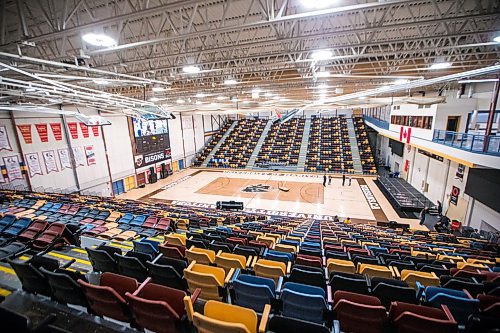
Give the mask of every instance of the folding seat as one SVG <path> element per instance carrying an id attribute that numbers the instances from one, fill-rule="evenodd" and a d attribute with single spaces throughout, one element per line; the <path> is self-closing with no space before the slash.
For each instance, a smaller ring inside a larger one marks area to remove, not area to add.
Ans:
<path id="1" fill-rule="evenodd" d="M 189 248 L 191 249 L 186 249 L 185 254 L 186 260 L 187 258 L 188 263 L 191 263 L 192 261 L 196 261 L 197 263 L 202 264 L 209 265 L 214 263 L 215 261 L 215 251 L 206 249 L 202 249 L 194 247 Z"/>
<path id="2" fill-rule="evenodd" d="M 330 285 L 333 293 L 338 290 L 342 290 L 362 294 L 368 294 L 368 284 L 366 278 L 357 274 L 341 273 L 333 272 L 330 276 Z"/>
<path id="3" fill-rule="evenodd" d="M 153 261 L 147 261 L 146 265 L 148 269 L 148 274 L 151 278 L 153 283 L 164 285 L 173 288 L 183 290 L 187 290 L 187 283 L 185 279 L 183 279 L 183 271 L 187 268 L 187 264 L 184 260 L 180 260 L 163 256 L 159 256 Z"/>
<path id="4" fill-rule="evenodd" d="M 93 313 L 99 316 L 104 316 L 126 322 L 131 322 L 132 320 L 131 314 L 126 302 L 125 295 L 127 292 L 132 293 L 138 288 L 138 284 L 136 280 L 132 278 L 112 273 L 106 272 L 101 275 L 99 285 L 94 285 L 79 279 L 78 282 L 81 285 L 90 307 Z"/>
<path id="5" fill-rule="evenodd" d="M 118 222 L 122 215 L 120 212 L 115 211 L 111 211 L 107 218 L 105 220 L 109 222 Z"/>
<path id="6" fill-rule="evenodd" d="M 285 263 L 272 260 L 264 259 L 258 259 L 253 267 L 253 272 L 254 270 L 256 276 L 264 277 L 273 279 L 278 284 L 279 279 L 285 276 L 287 271 L 287 267 Z"/>
<path id="7" fill-rule="evenodd" d="M 407 283 L 403 281 L 392 279 L 388 279 L 376 277 L 371 279 L 371 294 L 379 299 L 384 306 L 388 309 L 392 301 L 398 301 L 417 305 L 418 301 L 415 289 L 409 287 Z"/>
<path id="8" fill-rule="evenodd" d="M 215 251 L 217 254 L 220 250 L 221 251 L 225 253 L 232 253 L 234 248 L 234 245 L 230 243 L 215 242 L 215 241 L 211 243 L 210 243 L 208 247 L 209 249 Z"/>
<path id="9" fill-rule="evenodd" d="M 471 297 L 475 297 L 479 294 L 481 294 L 484 292 L 485 288 L 483 284 L 481 283 L 477 283 L 469 281 L 465 281 L 458 278 L 450 278 L 445 284 L 441 283 L 442 287 L 447 288 L 458 290 L 466 290 L 473 296 Z"/>
<path id="10" fill-rule="evenodd" d="M 378 258 L 373 256 L 359 255 L 352 255 L 352 260 L 356 266 L 361 263 L 375 265 L 380 265 L 380 262 Z"/>
<path id="11" fill-rule="evenodd" d="M 161 218 L 157 221 L 159 222 L 153 227 L 156 229 L 165 231 L 169 230 L 169 229 L 171 225 L 171 220 L 168 218 Z"/>
<path id="12" fill-rule="evenodd" d="M 304 242 L 301 246 L 299 250 L 299 254 L 301 254 L 311 256 L 321 257 L 322 255 L 322 250 L 318 248 L 314 248 L 308 247 L 308 245 Z"/>
<path id="13" fill-rule="evenodd" d="M 94 271 L 99 272 L 107 272 L 118 273 L 118 268 L 116 260 L 114 256 L 116 254 L 121 254 L 121 250 L 117 248 L 105 245 L 101 245 L 94 249 L 92 248 L 84 248 L 87 252 L 88 258 L 92 265 Z"/>
<path id="14" fill-rule="evenodd" d="M 255 247 L 249 246 L 239 245 L 239 244 L 234 247 L 233 252 L 235 254 L 243 255 L 244 256 L 248 258 L 251 257 L 259 257 L 262 255 L 263 251 L 261 251 L 261 249 Z"/>
<path id="15" fill-rule="evenodd" d="M 49 246 L 53 246 L 62 245 L 70 242 L 64 237 L 64 233 L 67 231 L 65 225 L 60 223 L 54 222 L 47 227 L 40 235 L 36 237 L 32 245 L 34 249 L 39 249 L 37 250 L 43 249 Z"/>
<path id="16" fill-rule="evenodd" d="M 321 258 L 314 256 L 310 256 L 302 254 L 298 254 L 295 260 L 295 264 L 300 265 L 315 267 L 317 267 L 321 268 L 322 266 L 322 262 Z"/>
<path id="17" fill-rule="evenodd" d="M 325 253 L 325 257 L 334 259 L 350 261 L 350 257 L 348 253 L 344 252 L 334 251 L 326 251 Z"/>
<path id="18" fill-rule="evenodd" d="M 159 243 L 151 240 L 146 239 L 142 239 L 142 240 L 132 242 L 134 247 L 134 251 L 148 254 L 152 256 L 156 256 L 159 252 Z"/>
<path id="19" fill-rule="evenodd" d="M 0 232 L 2 232 L 10 226 L 16 221 L 16 216 L 12 214 L 5 214 L 0 220 Z"/>
<path id="20" fill-rule="evenodd" d="M 442 266 L 430 264 L 425 264 L 419 263 L 418 265 L 417 263 L 417 268 L 419 271 L 426 272 L 434 272 L 439 278 L 441 275 L 445 275 L 450 273 L 449 269 L 445 268 L 442 267 Z"/>
<path id="21" fill-rule="evenodd" d="M 293 264 L 290 274 L 287 281 L 292 282 L 309 285 L 315 286 L 321 288 L 325 291 L 327 287 L 326 284 L 326 280 L 323 269 L 318 267 L 302 266 L 303 265 Z"/>
<path id="22" fill-rule="evenodd" d="M 137 226 L 141 227 L 145 223 L 147 216 L 145 215 L 137 215 L 132 219 L 129 224 L 133 226 Z"/>
<path id="23" fill-rule="evenodd" d="M 186 246 L 186 240 L 187 238 L 185 234 L 172 233 L 164 236 L 165 243 L 166 243 L 169 245 L 177 245 Z"/>
<path id="24" fill-rule="evenodd" d="M 251 259 L 248 259 L 248 265 L 247 264 L 247 258 L 244 256 L 231 253 L 221 252 L 216 255 L 214 262 L 216 266 L 224 269 L 227 274 L 231 268 L 236 269 L 245 270 L 249 264 Z"/>
<path id="25" fill-rule="evenodd" d="M 100 211 L 96 210 L 95 220 L 102 220 L 107 221 L 111 214 L 110 211 L 106 210 Z M 88 216 L 91 214 L 87 215 Z M 94 211 L 93 209 L 92 211 Z"/>
<path id="26" fill-rule="evenodd" d="M 285 282 L 281 295 L 281 299 L 283 303 L 283 307 L 282 314 L 286 317 L 290 317 L 322 324 L 325 311 L 327 311 L 326 294 L 324 289 L 312 286 L 291 282 Z"/>
<path id="27" fill-rule="evenodd" d="M 131 277 L 141 282 L 145 280 L 148 276 L 148 272 L 146 266 L 146 262 L 152 260 L 152 257 L 150 255 L 143 253 L 130 251 L 123 255 L 116 253 L 114 256 L 117 262 L 118 266 L 118 270 L 119 274 L 126 276 Z"/>
<path id="28" fill-rule="evenodd" d="M 458 333 L 458 325 L 448 308 L 444 304 L 440 309 L 430 307 L 411 304 L 400 302 L 393 302 L 389 310 L 389 320 L 396 328 L 398 333 Z"/>
<path id="29" fill-rule="evenodd" d="M 265 259 L 282 262 L 286 264 L 293 261 L 293 256 L 291 253 L 281 252 L 269 249 L 265 252 L 264 257 Z"/>
<path id="30" fill-rule="evenodd" d="M 17 256 L 24 251 L 28 249 L 28 245 L 23 243 L 17 242 L 12 242 L 2 247 L 0 247 L 0 260 L 3 260 L 10 257 L 13 257 Z"/>
<path id="31" fill-rule="evenodd" d="M 333 310 L 340 323 L 340 330 L 344 332 L 381 333 L 383 332 L 384 325 L 387 319 L 386 309 L 380 302 L 378 298 L 371 296 L 363 295 L 355 293 L 343 291 L 336 291 L 334 294 L 334 301 Z"/>
<path id="32" fill-rule="evenodd" d="M 204 249 L 208 249 L 209 247 L 210 242 L 209 240 L 201 239 L 192 239 L 188 238 L 187 240 L 186 238 L 186 248 L 188 249 L 194 246 L 195 248 Z"/>
<path id="33" fill-rule="evenodd" d="M 465 325 L 469 316 L 477 313 L 479 309 L 479 300 L 470 298 L 465 292 L 446 288 L 434 287 L 426 287 L 425 294 L 426 302 L 430 305 L 439 308 L 442 304 L 446 305 L 459 325 Z"/>
<path id="34" fill-rule="evenodd" d="M 74 272 L 59 269 L 55 271 L 50 271 L 42 267 L 41 266 L 40 270 L 47 280 L 52 291 L 51 297 L 60 303 L 78 305 L 88 308 L 88 303 L 81 287 L 77 282 L 78 278 L 82 278 L 82 275 Z"/>
<path id="35" fill-rule="evenodd" d="M 6 236 L 7 237 L 15 237 L 17 236 L 23 231 L 32 223 L 31 219 L 26 217 L 22 217 L 17 220 L 11 225 L 5 229 L 3 230 L 2 234 Z"/>
<path id="36" fill-rule="evenodd" d="M 374 265 L 362 263 L 358 265 L 358 273 L 366 275 L 370 277 L 378 277 L 390 279 L 394 277 L 394 272 L 389 268 L 385 266 L 378 265 Z"/>
<path id="37" fill-rule="evenodd" d="M 185 253 L 186 249 L 184 246 L 180 245 L 181 246 L 177 245 L 163 244 L 165 245 L 159 245 L 159 251 L 165 256 L 178 259 L 185 260 Z"/>
<path id="38" fill-rule="evenodd" d="M 388 260 L 387 263 L 389 267 L 397 268 L 400 272 L 403 270 L 416 270 L 416 265 L 411 261 Z"/>
<path id="39" fill-rule="evenodd" d="M 285 317 L 278 315 L 272 315 L 269 320 L 267 324 L 267 332 L 280 333 L 305 333 L 303 332 L 312 333 L 329 333 L 330 331 L 326 326 L 294 318 Z"/>
<path id="40" fill-rule="evenodd" d="M 183 291 L 152 283 L 145 283 L 133 293 L 127 292 L 125 294 L 127 300 L 134 319 L 134 324 L 142 328 L 161 333 L 167 333 L 182 332 L 186 330 L 186 323 L 185 318 L 186 312 L 184 308 L 184 298 L 187 294 Z"/>
<path id="41" fill-rule="evenodd" d="M 148 216 L 142 225 L 142 227 L 147 228 L 154 228 L 158 222 L 158 218 L 153 216 Z"/>
<path id="42" fill-rule="evenodd" d="M 276 286 L 273 280 L 268 278 L 259 277 L 251 275 L 241 274 L 236 277 L 232 284 L 231 292 L 233 303 L 240 306 L 252 309 L 258 313 L 262 313 L 266 304 L 271 304 L 276 296 L 275 290 Z"/>
<path id="43" fill-rule="evenodd" d="M 184 299 L 185 307 L 187 311 L 188 317 L 196 328 L 199 333 L 252 333 L 263 332 L 269 316 L 270 306 L 266 306 L 265 310 L 262 317 L 260 327 L 257 315 L 253 310 L 238 306 L 224 303 L 218 301 L 210 300 L 206 302 L 203 308 L 203 314 L 194 311 L 193 306 L 193 300 L 187 296 Z"/>
<path id="44" fill-rule="evenodd" d="M 112 238 L 116 241 L 127 241 L 131 240 L 137 236 L 137 231 L 135 230 L 130 229 L 128 230 L 119 229 L 121 232 L 112 236 Z"/>
<path id="45" fill-rule="evenodd" d="M 488 269 L 489 267 L 483 264 L 479 263 L 460 262 L 457 263 L 457 268 L 463 270 L 470 270 L 475 271 L 479 269 Z"/>
<path id="46" fill-rule="evenodd" d="M 417 283 L 424 286 L 439 286 L 440 282 L 439 278 L 437 277 L 435 273 L 431 272 L 430 273 L 417 271 L 407 270 L 403 270 L 401 273 L 401 280 L 406 282 L 409 286 L 413 288 L 418 289 Z"/>
<path id="47" fill-rule="evenodd" d="M 45 221 L 38 220 L 34 220 L 32 224 L 18 236 L 18 240 L 23 242 L 30 241 L 37 237 L 41 232 L 45 230 L 48 225 L 49 224 Z"/>
<path id="48" fill-rule="evenodd" d="M 231 276 L 232 278 L 233 271 L 232 270 L 226 275 L 224 270 L 222 268 L 199 264 L 194 261 L 184 270 L 184 276 L 187 281 L 190 293 L 194 293 L 197 288 L 201 289 L 200 298 L 207 300 L 221 300 L 225 298 L 224 290 L 225 284 L 229 283 Z"/>

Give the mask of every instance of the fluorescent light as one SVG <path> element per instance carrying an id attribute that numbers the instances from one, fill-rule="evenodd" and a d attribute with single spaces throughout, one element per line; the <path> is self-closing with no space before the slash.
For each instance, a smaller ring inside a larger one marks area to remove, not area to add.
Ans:
<path id="1" fill-rule="evenodd" d="M 409 82 L 409 80 L 407 79 L 397 79 L 399 80 L 395 80 L 392 84 L 396 85 L 401 84 L 405 84 Z"/>
<path id="2" fill-rule="evenodd" d="M 329 77 L 330 77 L 330 72 L 328 71 L 321 71 L 316 73 L 316 77 L 320 78 Z"/>
<path id="3" fill-rule="evenodd" d="M 198 100 L 194 103 L 197 105 L 203 104 L 202 103 L 202 102 Z"/>
<path id="4" fill-rule="evenodd" d="M 95 46 L 108 47 L 109 47 L 117 45 L 116 41 L 112 38 L 109 36 L 103 34 L 99 34 L 89 33 L 84 35 L 83 34 L 82 39 L 87 43 Z"/>
<path id="5" fill-rule="evenodd" d="M 318 89 L 327 89 L 329 86 L 327 84 L 323 83 L 318 85 L 315 87 Z"/>
<path id="6" fill-rule="evenodd" d="M 160 100 L 158 97 L 151 97 L 149 100 L 149 101 L 154 102 L 156 102 Z"/>
<path id="7" fill-rule="evenodd" d="M 452 66 L 452 64 L 448 62 L 438 62 L 440 63 L 435 63 L 430 66 L 429 69 L 433 70 L 444 69 L 448 68 Z"/>
<path id="8" fill-rule="evenodd" d="M 494 42 L 499 43 L 500 43 L 500 35 L 498 36 L 496 36 L 493 40 Z"/>
<path id="9" fill-rule="evenodd" d="M 258 99 L 259 97 L 260 89 L 256 88 L 254 88 L 251 93 L 253 99 Z"/>
<path id="10" fill-rule="evenodd" d="M 237 83 L 237 81 L 233 79 L 226 79 L 224 82 L 225 85 L 236 85 Z"/>
<path id="11" fill-rule="evenodd" d="M 182 99 L 177 99 L 176 102 L 178 104 L 182 104 L 186 102 Z"/>
<path id="12" fill-rule="evenodd" d="M 358 98 L 361 100 L 366 100 L 367 98 L 367 96 L 363 96 Z"/>
<path id="13" fill-rule="evenodd" d="M 342 94 L 343 92 L 343 88 L 338 87 L 336 88 L 335 89 L 335 94 Z"/>
<path id="14" fill-rule="evenodd" d="M 225 96 L 217 96 L 216 99 L 220 101 L 223 100 L 227 99 L 226 98 Z"/>
<path id="15" fill-rule="evenodd" d="M 153 86 L 152 89 L 153 92 L 162 92 L 166 90 L 166 88 L 159 86 Z"/>
<path id="16" fill-rule="evenodd" d="M 466 80 L 461 80 L 457 82 L 461 84 L 464 83 L 474 83 L 491 82 L 496 82 L 499 80 L 497 79 L 470 79 Z"/>
<path id="17" fill-rule="evenodd" d="M 201 93 L 198 93 L 194 96 L 197 98 L 203 98 L 207 96 L 205 94 L 200 92 Z"/>
<path id="18" fill-rule="evenodd" d="M 384 85 L 380 87 L 381 90 L 385 90 L 390 88 L 390 86 L 388 85 Z"/>
<path id="19" fill-rule="evenodd" d="M 110 83 L 110 82 L 104 79 L 94 79 L 93 82 L 99 85 L 106 85 Z"/>
<path id="20" fill-rule="evenodd" d="M 318 51 L 314 51 L 311 55 L 311 58 L 316 61 L 327 60 L 331 58 L 332 56 L 332 52 L 329 50 L 316 50 Z"/>
<path id="21" fill-rule="evenodd" d="M 232 96 L 230 100 L 233 102 L 238 102 L 238 98 L 235 96 L 233 96 L 233 98 Z"/>
<path id="22" fill-rule="evenodd" d="M 37 89 L 33 87 L 29 87 L 24 90 L 27 92 L 35 92 Z"/>
<path id="23" fill-rule="evenodd" d="M 198 66 L 194 66 L 190 65 L 191 66 L 187 66 L 183 67 L 183 72 L 189 74 L 193 74 L 198 73 L 200 72 L 200 68 Z"/>
<path id="24" fill-rule="evenodd" d="M 266 92 L 264 96 L 268 98 L 272 97 L 273 95 L 274 94 L 270 92 Z"/>
<path id="25" fill-rule="evenodd" d="M 339 0 L 302 0 L 303 5 L 310 8 L 324 8 L 333 4 Z"/>

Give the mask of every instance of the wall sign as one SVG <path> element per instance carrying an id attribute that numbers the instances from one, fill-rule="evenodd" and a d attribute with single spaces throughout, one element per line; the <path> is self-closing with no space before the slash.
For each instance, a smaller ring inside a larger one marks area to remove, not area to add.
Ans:
<path id="1" fill-rule="evenodd" d="M 436 155 L 420 149 L 418 149 L 418 151 L 419 153 L 432 158 L 437 160 L 441 162 L 443 162 L 443 160 L 444 160 L 442 156 Z"/>
<path id="2" fill-rule="evenodd" d="M 94 137 L 98 137 L 99 135 L 99 126 L 93 126 L 91 127 L 93 134 Z"/>
<path id="3" fill-rule="evenodd" d="M 48 142 L 48 125 L 46 124 L 35 124 L 35 126 L 39 136 L 41 142 Z"/>
<path id="4" fill-rule="evenodd" d="M 12 151 L 12 147 L 11 147 L 7 132 L 6 127 L 4 126 L 0 126 L 0 151 L 5 150 Z"/>
<path id="5" fill-rule="evenodd" d="M 71 162 L 69 154 L 69 149 L 67 148 L 63 148 L 65 149 L 58 149 L 58 154 L 61 166 L 61 170 L 63 170 L 66 168 L 72 168 Z"/>
<path id="6" fill-rule="evenodd" d="M 84 138 L 88 138 L 89 136 L 89 128 L 84 123 L 80 122 L 79 124 Z"/>
<path id="7" fill-rule="evenodd" d="M 21 179 L 23 178 L 18 156 L 16 155 L 12 155 L 14 156 L 9 156 L 3 158 L 8 177 L 11 182 L 17 179 Z"/>
<path id="8" fill-rule="evenodd" d="M 42 154 L 44 161 L 47 173 L 48 174 L 51 172 L 57 172 L 59 171 L 57 165 L 56 159 L 55 158 L 55 154 L 54 150 L 49 150 L 51 151 L 43 151 Z"/>
<path id="9" fill-rule="evenodd" d="M 17 125 L 18 128 L 26 144 L 31 144 L 32 142 L 31 124 L 23 124 L 21 125 Z"/>
<path id="10" fill-rule="evenodd" d="M 136 168 L 140 168 L 143 167 L 164 161 L 171 158 L 170 148 L 166 150 L 159 152 L 143 155 L 136 155 L 135 158 L 135 164 Z"/>
<path id="11" fill-rule="evenodd" d="M 454 186 L 453 185 L 450 198 L 450 202 L 455 205 L 457 205 L 458 201 L 458 197 L 460 193 L 460 189 L 458 187 Z"/>
<path id="12" fill-rule="evenodd" d="M 68 123 L 67 123 L 70 134 L 72 139 L 76 140 L 77 138 L 78 140 L 78 126 L 76 122 L 70 122 Z"/>
<path id="13" fill-rule="evenodd" d="M 56 141 L 61 141 L 62 139 L 62 127 L 61 123 L 50 123 L 50 126 L 52 130 L 52 132 Z"/>
<path id="14" fill-rule="evenodd" d="M 96 160 L 95 155 L 94 148 L 91 144 L 90 146 L 85 146 L 85 154 L 87 161 L 87 165 L 92 165 L 96 164 Z"/>
<path id="15" fill-rule="evenodd" d="M 39 158 L 39 154 L 35 152 L 36 153 L 29 153 L 25 154 L 25 158 L 28 168 L 29 174 L 31 178 L 35 176 L 36 175 L 43 175 L 43 173 Z"/>
<path id="16" fill-rule="evenodd" d="M 85 164 L 85 158 L 84 153 L 82 147 L 72 147 L 75 160 L 76 166 L 84 166 Z"/>
<path id="17" fill-rule="evenodd" d="M 456 174 L 456 178 L 462 182 L 463 182 L 464 173 L 465 169 L 465 165 L 461 164 L 459 164 L 457 170 Z"/>

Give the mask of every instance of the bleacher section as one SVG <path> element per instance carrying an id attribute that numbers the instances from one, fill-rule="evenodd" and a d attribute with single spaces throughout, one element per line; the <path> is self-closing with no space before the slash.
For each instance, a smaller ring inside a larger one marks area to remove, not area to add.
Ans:
<path id="1" fill-rule="evenodd" d="M 368 136 L 364 122 L 362 117 L 353 117 L 354 127 L 356 134 L 357 141 L 363 172 L 365 174 L 370 174 L 377 175 L 377 170 L 374 157 L 369 143 Z"/>
<path id="2" fill-rule="evenodd" d="M 299 155 L 300 147 L 304 130 L 305 118 L 294 118 L 282 124 L 278 121 L 273 124 L 257 157 L 256 164 L 258 166 L 274 165 L 279 166 L 297 166 Z"/>
<path id="3" fill-rule="evenodd" d="M 212 136 L 199 153 L 197 153 L 195 160 L 193 163 L 194 166 L 199 167 L 205 160 L 212 150 L 223 136 L 224 134 L 228 129 L 231 125 L 231 122 L 226 122 L 216 133 L 212 135 Z"/>
<path id="4" fill-rule="evenodd" d="M 347 123 L 344 115 L 337 117 L 326 117 L 328 118 L 313 117 L 311 127 L 305 171 L 314 172 L 354 173 Z"/>
<path id="5" fill-rule="evenodd" d="M 231 133 L 222 144 L 217 151 L 212 159 L 208 162 L 208 167 L 233 168 L 245 168 L 266 125 L 267 120 L 261 119 L 244 119 L 238 121 L 238 123 Z"/>
<path id="6" fill-rule="evenodd" d="M 0 250 L 3 254 L 0 273 L 19 277 L 24 292 L 15 292 L 0 304 L 0 315 L 6 328 L 17 322 L 19 332 L 31 331 L 24 326 L 40 326 L 35 332 L 103 332 L 149 330 L 156 332 L 194 332 L 194 327 L 203 332 L 325 332 L 369 332 L 486 332 L 499 328 L 500 290 L 500 262 L 498 240 L 492 233 L 489 240 L 371 225 L 269 216 L 241 212 L 237 213 L 167 204 L 71 195 L 66 196 L 34 193 L 0 191 L 0 230 L 3 244 Z M 95 233 L 95 243 L 83 249 L 70 240 L 113 222 L 112 229 Z M 25 250 L 15 250 L 13 244 L 19 244 Z M 59 245 L 59 252 L 50 251 L 54 245 Z M 102 237 L 108 230 L 120 230 Z M 72 260 L 69 254 L 78 255 L 78 260 Z M 62 232 L 60 225 L 73 231 Z M 3 278 L 0 282 L 1 288 L 8 280 Z M 55 224 L 58 232 L 50 232 Z"/>

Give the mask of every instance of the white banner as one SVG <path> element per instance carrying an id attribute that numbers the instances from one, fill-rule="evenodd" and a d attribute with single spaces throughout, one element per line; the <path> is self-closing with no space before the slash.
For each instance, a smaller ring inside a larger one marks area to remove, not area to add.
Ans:
<path id="1" fill-rule="evenodd" d="M 58 149 L 58 153 L 61 166 L 62 171 L 63 170 L 66 168 L 72 168 L 71 162 L 69 154 L 69 149 L 67 148 L 63 148 L 65 149 Z"/>
<path id="2" fill-rule="evenodd" d="M 51 151 L 46 151 L 42 152 L 42 154 L 45 164 L 46 169 L 48 174 L 53 171 L 58 172 L 57 161 L 56 163 L 55 153 L 52 149 Z"/>
<path id="3" fill-rule="evenodd" d="M 86 161 L 82 147 L 72 147 L 75 159 L 76 166 L 84 166 L 85 164 L 85 159 Z"/>
<path id="4" fill-rule="evenodd" d="M 6 127 L 4 126 L 0 126 L 0 151 L 5 150 L 7 150 L 12 151 L 12 147 L 11 147 L 7 132 Z"/>
<path id="5" fill-rule="evenodd" d="M 19 162 L 19 158 L 16 154 L 12 156 L 8 156 L 3 158 L 9 180 L 10 181 L 23 178 L 21 168 Z"/>
<path id="6" fill-rule="evenodd" d="M 25 154 L 25 158 L 28 168 L 30 177 L 33 177 L 38 174 L 43 176 L 43 173 L 39 158 L 39 154 L 35 152 L 36 153 L 31 153 Z"/>
<path id="7" fill-rule="evenodd" d="M 96 164 L 96 161 L 94 149 L 92 145 L 88 146 L 85 146 L 85 154 L 87 159 L 87 163 L 89 166 L 92 165 Z"/>

